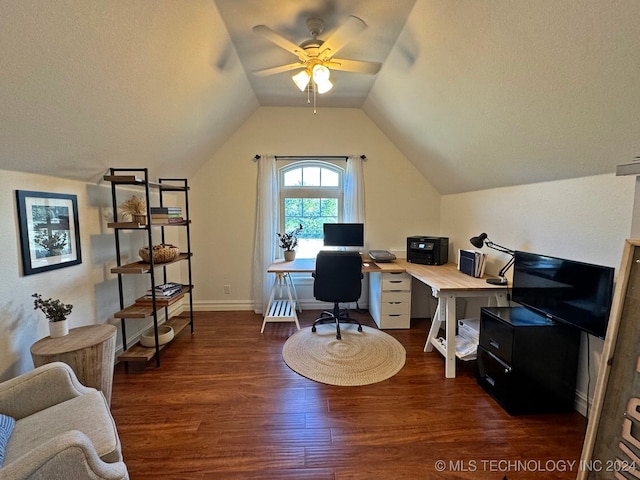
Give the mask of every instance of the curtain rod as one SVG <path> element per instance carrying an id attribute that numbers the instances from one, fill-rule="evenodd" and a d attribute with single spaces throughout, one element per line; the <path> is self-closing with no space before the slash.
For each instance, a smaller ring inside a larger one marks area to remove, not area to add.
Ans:
<path id="1" fill-rule="evenodd" d="M 298 160 L 327 159 L 341 159 L 348 160 L 348 156 L 275 156 L 276 160 L 293 160 L 300 159 Z M 261 154 L 256 154 L 253 159 L 256 161 L 261 158 Z M 361 154 L 360 157 L 362 160 L 366 160 L 367 158 L 365 154 Z"/>

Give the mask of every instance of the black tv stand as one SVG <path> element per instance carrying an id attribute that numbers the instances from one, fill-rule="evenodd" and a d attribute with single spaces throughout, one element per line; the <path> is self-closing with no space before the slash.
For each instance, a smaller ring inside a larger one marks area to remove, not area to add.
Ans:
<path id="1" fill-rule="evenodd" d="M 511 415 L 521 414 L 563 412 L 574 411 L 574 406 L 580 337 L 580 331 L 572 327 L 554 322 L 524 307 L 482 307 L 480 322 L 480 337 L 477 355 L 477 382 Z"/>

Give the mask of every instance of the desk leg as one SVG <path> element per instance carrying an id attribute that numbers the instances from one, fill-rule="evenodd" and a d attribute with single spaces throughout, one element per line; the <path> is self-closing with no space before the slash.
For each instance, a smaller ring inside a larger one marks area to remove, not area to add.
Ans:
<path id="1" fill-rule="evenodd" d="M 301 313 L 302 311 L 298 298 L 296 289 L 290 273 L 288 271 L 286 274 L 285 272 L 286 278 L 287 278 L 289 283 L 289 287 L 293 294 L 293 299 L 295 302 L 295 307 L 296 305 L 298 311 Z"/>
<path id="2" fill-rule="evenodd" d="M 432 351 L 434 346 L 432 342 L 437 340 L 437 336 L 441 327 L 444 316 L 444 312 L 442 312 L 443 316 L 441 318 L 441 301 L 438 297 L 438 302 L 432 321 L 431 325 L 424 347 L 423 351 L 428 352 Z"/>
<path id="3" fill-rule="evenodd" d="M 287 292 L 289 303 L 291 310 L 291 315 L 293 318 L 297 328 L 297 330 L 300 330 L 300 326 L 298 320 L 296 312 L 296 304 L 298 303 L 297 298 L 297 294 L 290 275 L 288 275 L 288 284 L 287 282 L 287 278 L 285 278 L 285 285 L 287 288 Z M 295 296 L 295 303 L 292 297 L 291 289 L 293 289 Z"/>
<path id="4" fill-rule="evenodd" d="M 271 322 L 294 322 L 299 331 L 300 328 L 296 312 L 296 306 L 291 291 L 293 284 L 288 273 L 276 273 L 276 277 L 272 287 L 269 300 L 262 324 L 261 333 L 263 333 L 266 323 Z M 278 300 L 275 300 L 275 296 L 276 288 L 278 291 Z M 284 293 L 283 288 L 286 290 L 286 299 L 282 298 Z"/>
<path id="5" fill-rule="evenodd" d="M 271 289 L 270 296 L 265 310 L 263 323 L 262 324 L 261 333 L 265 332 L 264 331 L 265 326 L 267 322 L 268 315 L 271 309 L 274 300 L 276 287 L 279 282 L 278 279 L 278 274 L 277 274 Z"/>
<path id="6" fill-rule="evenodd" d="M 505 293 L 502 292 L 494 294 L 496 295 L 496 300 L 497 306 L 502 307 L 507 307 L 509 306 L 509 302 Z"/>
<path id="7" fill-rule="evenodd" d="M 455 378 L 456 374 L 456 340 L 455 335 L 457 319 L 456 318 L 456 298 L 453 294 L 446 297 L 446 312 L 445 316 L 446 320 L 446 338 L 445 377 L 448 378 Z"/>
<path id="8" fill-rule="evenodd" d="M 438 304 L 424 348 L 424 352 L 428 352 L 432 351 L 434 347 L 442 354 L 445 360 L 445 378 L 455 378 L 456 354 L 456 341 L 455 337 L 456 327 L 456 295 L 447 295 L 446 297 L 438 296 Z M 444 343 L 438 338 L 439 330 L 444 322 L 445 328 L 445 336 Z"/>

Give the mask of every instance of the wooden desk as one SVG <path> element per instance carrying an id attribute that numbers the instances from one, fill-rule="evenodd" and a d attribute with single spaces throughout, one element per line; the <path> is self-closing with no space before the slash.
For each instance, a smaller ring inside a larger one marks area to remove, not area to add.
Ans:
<path id="1" fill-rule="evenodd" d="M 117 327 L 107 324 L 97 324 L 70 329 L 68 335 L 54 338 L 46 337 L 33 344 L 31 348 L 32 359 L 36 367 L 52 362 L 59 361 L 66 363 L 74 370 L 78 379 L 83 385 L 101 390 L 109 404 L 111 399 L 115 350 L 115 344 Z"/>
<path id="2" fill-rule="evenodd" d="M 498 306 L 509 306 L 506 296 L 507 286 L 494 285 L 486 283 L 486 277 L 480 278 L 471 277 L 459 271 L 456 264 L 452 263 L 437 266 L 425 265 L 410 263 L 403 259 L 398 259 L 395 263 L 413 277 L 431 288 L 433 296 L 438 299 L 438 305 L 425 344 L 424 351 L 429 352 L 435 348 L 445 357 L 445 378 L 455 378 L 456 344 L 455 335 L 457 322 L 456 313 L 456 298 L 483 297 L 494 297 Z M 438 336 L 440 328 L 445 324 L 445 333 L 444 342 L 439 341 Z"/>
<path id="3" fill-rule="evenodd" d="M 290 261 L 278 260 L 271 264 L 267 271 L 270 273 L 282 274 L 287 273 L 311 273 L 315 271 L 315 259 L 297 259 Z M 364 257 L 362 270 L 364 273 L 376 271 L 385 272 L 404 272 L 405 270 L 404 266 L 394 263 L 381 263 L 377 264 L 366 257 Z"/>
<path id="4" fill-rule="evenodd" d="M 363 257 L 363 272 L 406 272 L 431 288 L 432 294 L 439 302 L 425 343 L 424 352 L 437 350 L 445 357 L 445 378 L 455 378 L 456 346 L 455 334 L 457 321 L 456 314 L 456 298 L 484 297 L 495 298 L 497 306 L 509 306 L 506 296 L 507 286 L 493 285 L 486 282 L 487 277 L 475 278 L 460 272 L 454 263 L 436 266 L 410 263 L 403 259 L 398 259 L 393 262 L 377 264 Z M 296 311 L 297 297 L 290 273 L 315 272 L 315 259 L 297 259 L 293 261 L 277 261 L 268 268 L 268 272 L 276 274 L 276 279 L 272 288 L 267 310 L 262 326 L 262 332 L 267 322 L 294 321 L 299 329 Z M 280 300 L 274 300 L 276 290 L 279 286 L 282 294 L 286 290 L 287 298 Z M 438 338 L 441 325 L 445 325 L 445 338 L 441 343 Z"/>
<path id="5" fill-rule="evenodd" d="M 270 265 L 267 271 L 276 275 L 270 294 L 262 325 L 261 332 L 263 332 L 266 324 L 272 322 L 294 322 L 298 330 L 300 329 L 296 310 L 301 311 L 296 292 L 295 287 L 290 275 L 292 273 L 313 273 L 315 270 L 315 259 L 296 259 L 292 261 L 279 260 Z M 376 264 L 364 255 L 363 260 L 363 272 L 381 271 L 403 271 L 401 267 L 397 267 L 392 264 Z M 278 298 L 276 298 L 276 292 L 278 292 Z M 381 265 L 388 265 L 384 267 Z"/>

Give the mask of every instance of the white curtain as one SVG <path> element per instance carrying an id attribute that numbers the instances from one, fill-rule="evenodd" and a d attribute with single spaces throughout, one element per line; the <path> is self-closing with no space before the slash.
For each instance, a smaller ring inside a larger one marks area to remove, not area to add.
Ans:
<path id="1" fill-rule="evenodd" d="M 365 217 L 363 163 L 365 159 L 360 156 L 350 155 L 347 160 L 347 162 L 344 180 L 343 221 L 347 223 L 364 223 Z"/>
<path id="2" fill-rule="evenodd" d="M 279 215 L 278 186 L 276 159 L 274 155 L 263 155 L 256 159 L 258 165 L 257 196 L 253 267 L 253 287 L 254 309 L 256 313 L 264 313 L 273 281 L 266 269 L 272 264 L 276 257 L 277 249 L 277 232 Z"/>

